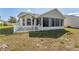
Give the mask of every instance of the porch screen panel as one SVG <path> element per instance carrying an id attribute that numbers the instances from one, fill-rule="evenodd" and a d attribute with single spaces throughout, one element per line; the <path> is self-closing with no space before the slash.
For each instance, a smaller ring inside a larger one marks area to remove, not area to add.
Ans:
<path id="1" fill-rule="evenodd" d="M 27 25 L 31 25 L 31 19 L 29 17 L 27 20 Z"/>
<path id="2" fill-rule="evenodd" d="M 32 20 L 32 25 L 34 25 L 34 17 Z"/>
<path id="3" fill-rule="evenodd" d="M 36 25 L 39 25 L 41 22 L 39 18 L 36 20 Z"/>
<path id="4" fill-rule="evenodd" d="M 56 20 L 56 26 L 59 26 L 59 21 L 61 20 L 57 19 Z"/>
<path id="5" fill-rule="evenodd" d="M 22 19 L 23 22 L 22 23 L 23 26 L 25 26 L 25 19 Z"/>
<path id="6" fill-rule="evenodd" d="M 61 19 L 61 26 L 64 26 L 64 19 Z"/>
<path id="7" fill-rule="evenodd" d="M 49 25 L 49 19 L 45 17 L 43 19 L 43 27 L 48 27 Z"/>
<path id="8" fill-rule="evenodd" d="M 53 28 L 54 26 L 54 18 L 52 18 L 51 21 Z"/>

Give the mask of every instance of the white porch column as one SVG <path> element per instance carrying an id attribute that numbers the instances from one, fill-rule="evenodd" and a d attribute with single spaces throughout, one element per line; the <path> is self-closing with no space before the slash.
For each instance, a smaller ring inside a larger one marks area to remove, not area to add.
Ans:
<path id="1" fill-rule="evenodd" d="M 31 27 L 32 25 L 32 17 L 31 19 Z"/>
<path id="2" fill-rule="evenodd" d="M 61 26 L 61 19 L 59 19 L 59 26 Z"/>
<path id="3" fill-rule="evenodd" d="M 27 17 L 25 17 L 25 26 L 27 26 Z"/>
<path id="4" fill-rule="evenodd" d="M 36 19 L 34 19 L 34 26 L 36 26 Z"/>
<path id="5" fill-rule="evenodd" d="M 49 18 L 49 27 L 51 27 L 52 21 L 51 23 L 51 18 Z"/>
<path id="6" fill-rule="evenodd" d="M 16 26 L 19 26 L 20 24 L 20 22 L 19 24 L 20 20 L 19 18 L 16 22 Z M 19 20 L 19 21 L 18 22 L 18 20 Z"/>
<path id="7" fill-rule="evenodd" d="M 43 17 L 41 17 L 41 27 L 43 27 Z"/>
<path id="8" fill-rule="evenodd" d="M 21 18 L 20 19 L 20 26 L 22 26 L 22 22 L 23 22 Z"/>

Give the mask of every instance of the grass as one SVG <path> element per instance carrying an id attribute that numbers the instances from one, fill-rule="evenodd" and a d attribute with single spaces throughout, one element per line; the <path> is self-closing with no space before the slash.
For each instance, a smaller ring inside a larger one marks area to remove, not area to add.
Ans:
<path id="1" fill-rule="evenodd" d="M 13 27 L 11 26 L 0 26 L 0 29 L 7 28 Z"/>
<path id="2" fill-rule="evenodd" d="M 78 50 L 79 52 L 79 29 L 69 28 L 65 28 L 64 32 L 63 30 L 58 31 L 60 30 L 52 31 L 53 30 L 49 31 L 45 32 L 47 31 L 42 32 L 44 31 L 38 32 L 39 31 L 35 32 L 27 33 L 29 32 L 22 33 L 18 33 L 12 34 L 7 36 L 7 35 L 0 36 L 0 44 L 4 44 L 7 43 L 9 47 L 8 46 L 7 51 L 75 51 L 73 50 L 77 51 Z M 56 38 L 52 38 L 54 37 L 55 34 L 56 36 Z M 39 34 L 37 33 L 40 33 L 40 36 L 38 37 Z M 52 34 L 52 37 L 50 37 L 51 35 L 50 34 Z M 48 32 L 49 34 L 49 35 L 47 34 Z M 40 47 L 37 46 L 38 44 L 39 46 Z M 36 37 L 35 35 L 36 33 Z M 33 36 L 30 36 L 31 35 Z"/>
<path id="3" fill-rule="evenodd" d="M 13 27 L 11 26 L 0 26 L 0 34 L 6 34 L 7 35 L 8 34 L 12 34 L 13 32 Z"/>
<path id="4" fill-rule="evenodd" d="M 58 30 L 49 30 L 41 31 L 29 32 L 29 36 L 32 37 L 41 37 L 54 38 L 58 38 L 65 34 L 65 33 L 69 32 L 69 31 L 62 29 Z"/>

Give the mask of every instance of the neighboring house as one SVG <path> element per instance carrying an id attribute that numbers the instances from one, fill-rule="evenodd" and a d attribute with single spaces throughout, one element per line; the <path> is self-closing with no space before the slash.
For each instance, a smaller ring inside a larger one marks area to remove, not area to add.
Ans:
<path id="1" fill-rule="evenodd" d="M 4 21 L 0 20 L 0 26 L 4 25 Z"/>
<path id="2" fill-rule="evenodd" d="M 15 26 L 14 27 L 14 32 L 22 32 L 35 31 L 47 30 L 60 29 L 64 29 L 64 16 L 58 11 L 60 10 L 54 9 L 52 10 L 47 12 L 40 15 L 38 14 L 34 14 L 30 13 L 22 12 L 18 15 L 18 19 L 19 18 Z"/>
<path id="3" fill-rule="evenodd" d="M 0 20 L 0 26 L 13 26 L 17 23 L 10 23 L 6 21 Z"/>
<path id="4" fill-rule="evenodd" d="M 65 15 L 64 26 L 66 27 L 70 27 L 79 28 L 79 16 L 67 15 Z"/>
<path id="5" fill-rule="evenodd" d="M 12 23 L 6 22 L 7 26 L 13 26 L 17 23 Z"/>

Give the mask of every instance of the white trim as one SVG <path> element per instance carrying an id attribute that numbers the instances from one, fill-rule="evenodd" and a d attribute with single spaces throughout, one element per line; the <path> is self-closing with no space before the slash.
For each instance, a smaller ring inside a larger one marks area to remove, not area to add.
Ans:
<path id="1" fill-rule="evenodd" d="M 25 16 L 25 26 L 27 26 L 27 18 Z"/>
<path id="2" fill-rule="evenodd" d="M 64 29 L 64 26 L 59 26 L 57 27 L 43 27 L 39 30 L 51 30 L 60 29 Z"/>
<path id="3" fill-rule="evenodd" d="M 23 22 L 21 18 L 20 19 L 20 26 L 22 26 L 22 22 Z"/>
<path id="4" fill-rule="evenodd" d="M 41 27 L 43 27 L 43 17 L 41 17 Z"/>
<path id="5" fill-rule="evenodd" d="M 36 19 L 34 19 L 34 26 L 36 26 Z"/>
<path id="6" fill-rule="evenodd" d="M 30 18 L 31 20 L 31 27 L 32 25 L 32 17 Z"/>
<path id="7" fill-rule="evenodd" d="M 25 32 L 36 31 L 47 30 L 51 30 L 60 29 L 64 29 L 64 26 L 54 27 L 44 27 L 32 26 L 14 26 L 14 32 Z"/>
<path id="8" fill-rule="evenodd" d="M 49 27 L 51 27 L 52 21 L 51 23 L 51 18 L 48 18 L 49 22 Z"/>

